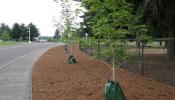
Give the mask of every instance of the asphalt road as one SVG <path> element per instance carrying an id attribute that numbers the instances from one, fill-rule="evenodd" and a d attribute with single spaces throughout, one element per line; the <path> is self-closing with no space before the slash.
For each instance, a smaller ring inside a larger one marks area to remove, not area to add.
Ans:
<path id="1" fill-rule="evenodd" d="M 50 48 L 60 45 L 62 44 L 54 43 L 32 43 L 30 44 L 23 44 L 14 46 L 4 47 L 0 47 L 0 100 L 32 100 L 32 67 L 39 57 Z"/>

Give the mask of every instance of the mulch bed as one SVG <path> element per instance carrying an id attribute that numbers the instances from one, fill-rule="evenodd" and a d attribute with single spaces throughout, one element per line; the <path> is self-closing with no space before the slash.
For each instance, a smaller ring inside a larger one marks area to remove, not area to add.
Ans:
<path id="1" fill-rule="evenodd" d="M 73 49 L 73 53 L 78 62 L 79 63 L 73 64 L 68 64 L 67 60 L 68 56 L 66 55 L 64 51 L 63 46 L 59 47 L 56 47 L 51 49 L 42 56 L 36 63 L 33 70 L 32 83 L 33 100 L 104 100 L 104 86 L 108 79 L 112 79 L 112 72 L 110 68 L 100 61 L 95 59 L 92 59 L 84 53 L 79 50 L 76 46 Z M 175 100 L 175 87 L 152 79 L 141 76 L 123 69 L 119 69 L 116 73 L 116 77 L 122 87 L 127 98 L 127 100 Z"/>

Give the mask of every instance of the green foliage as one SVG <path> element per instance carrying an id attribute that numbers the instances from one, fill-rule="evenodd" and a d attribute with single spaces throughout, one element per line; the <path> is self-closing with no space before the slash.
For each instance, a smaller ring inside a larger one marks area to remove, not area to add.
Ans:
<path id="1" fill-rule="evenodd" d="M 17 23 L 16 22 L 13 26 L 12 31 L 12 38 L 18 40 L 19 40 L 19 39 L 22 35 L 21 36 L 22 30 L 23 29 L 21 29 L 19 24 Z"/>
<path id="2" fill-rule="evenodd" d="M 82 25 L 84 31 L 82 32 L 89 32 L 88 34 L 95 39 L 100 39 L 102 48 L 100 53 L 100 57 L 110 59 L 112 63 L 114 63 L 120 66 L 119 63 L 122 59 L 123 60 L 127 59 L 130 55 L 131 54 L 128 54 L 126 46 L 127 46 L 127 42 L 123 39 L 129 38 L 127 36 L 131 35 L 132 36 L 137 39 L 146 43 L 150 42 L 152 38 L 148 35 L 149 29 L 150 29 L 145 23 L 143 20 L 144 15 L 144 11 L 143 10 L 139 8 L 135 13 L 132 12 L 134 12 L 132 8 L 131 0 L 84 0 L 82 6 L 86 7 L 87 12 L 86 10 L 84 17 L 84 22 Z M 87 49 L 90 45 L 88 40 L 83 40 L 89 43 L 86 43 Z M 113 62 L 114 60 L 118 62 Z M 98 57 L 97 55 L 96 53 L 96 57 Z M 83 27 L 86 26 L 85 28 Z M 91 42 L 93 41 L 92 39 Z"/>
<path id="3" fill-rule="evenodd" d="M 167 11 L 166 6 L 166 0 L 145 0 L 141 2 L 139 1 L 134 1 L 139 4 L 135 4 L 135 6 L 138 5 L 137 11 L 138 12 L 136 13 L 141 12 L 143 13 L 139 15 L 142 15 L 140 19 L 142 19 L 139 21 L 147 25 L 148 30 L 149 28 L 149 32 L 148 36 L 149 35 L 156 38 L 163 38 L 161 37 L 166 36 L 166 30 L 168 29 L 168 25 L 167 20 L 168 20 L 170 19 L 166 19 L 166 9 Z"/>
<path id="4" fill-rule="evenodd" d="M 135 34 L 137 40 L 138 38 L 139 40 L 144 42 L 145 43 L 151 42 L 152 38 L 153 37 L 149 36 L 148 32 L 149 32 L 150 27 L 148 27 L 145 23 L 144 25 L 142 20 L 143 16 L 143 11 L 139 8 L 136 14 L 136 16 L 135 14 L 132 20 L 132 24 L 131 22 L 129 29 L 131 33 L 132 31 L 132 34 Z"/>
<path id="5" fill-rule="evenodd" d="M 28 40 L 28 35 L 29 37 L 28 33 L 29 35 L 28 31 L 28 27 L 24 24 L 21 24 L 20 27 L 21 31 L 21 35 L 20 36 L 19 41 Z"/>
<path id="6" fill-rule="evenodd" d="M 77 39 L 74 37 L 78 35 L 75 34 L 77 34 L 76 32 L 77 28 L 76 23 L 77 25 L 77 19 L 76 21 L 77 16 L 80 11 L 79 9 L 72 9 L 72 0 L 55 0 L 61 7 L 61 15 L 58 21 L 56 21 L 56 25 L 59 30 L 59 32 L 60 32 L 62 36 L 61 37 L 64 42 L 67 42 L 71 40 L 72 41 L 73 39 Z"/>
<path id="7" fill-rule="evenodd" d="M 138 37 L 138 39 L 147 44 L 147 43 L 152 42 L 152 37 L 147 35 L 140 35 L 142 36 Z"/>
<path id="8" fill-rule="evenodd" d="M 4 42 L 0 42 L 0 46 L 9 46 L 13 45 L 20 44 L 20 42 L 16 42 L 12 41 L 14 42 L 10 41 L 6 41 Z"/>
<path id="9" fill-rule="evenodd" d="M 9 39 L 18 40 L 16 41 L 21 41 L 28 40 L 29 32 L 28 33 L 29 29 L 29 26 L 31 26 L 31 38 L 33 41 L 34 38 L 39 36 L 39 32 L 38 28 L 35 28 L 37 27 L 33 24 L 31 22 L 28 26 L 22 23 L 23 24 L 15 23 L 14 23 L 12 28 L 11 28 L 7 25 L 3 23 L 0 25 L 0 36 L 2 36 L 2 34 L 5 30 L 6 31 L 9 33 Z"/>
<path id="10" fill-rule="evenodd" d="M 30 28 L 31 40 L 34 40 L 34 38 L 39 36 L 39 31 L 37 27 L 32 23 L 30 23 L 30 24 L 26 26 L 25 24 L 21 24 L 21 25 L 17 23 L 15 23 L 12 28 L 12 36 L 11 34 L 12 38 L 13 39 L 14 39 L 18 41 L 28 40 L 29 34 L 29 26 Z"/>
<path id="11" fill-rule="evenodd" d="M 9 26 L 4 23 L 3 22 L 0 26 L 0 37 L 4 31 L 7 31 L 10 35 L 11 31 L 11 28 L 10 30 Z"/>
<path id="12" fill-rule="evenodd" d="M 110 41 L 102 43 L 101 45 L 105 47 L 105 48 L 102 49 L 100 53 L 100 57 L 111 59 L 110 61 L 112 61 L 109 63 L 113 63 L 112 60 L 115 59 L 115 62 L 113 62 L 117 65 L 119 65 L 121 61 L 122 60 L 126 60 L 128 56 L 127 52 L 127 48 L 125 46 L 127 45 L 122 41 L 118 41 L 117 40 L 113 41 L 109 42 Z M 111 57 L 114 56 L 114 58 Z"/>
<path id="13" fill-rule="evenodd" d="M 93 34 L 93 35 L 98 37 L 101 38 L 115 39 L 118 38 L 118 39 L 123 38 L 128 34 L 130 33 L 128 30 L 129 24 L 130 26 L 131 18 L 133 17 L 131 13 L 132 12 L 131 5 L 127 2 L 124 0 L 108 0 L 104 1 L 98 0 L 85 0 L 83 3 L 83 4 L 88 11 L 87 13 L 92 16 L 91 17 L 90 23 Z"/>
<path id="14" fill-rule="evenodd" d="M 9 35 L 8 31 L 4 30 L 2 34 L 2 40 L 4 41 L 8 41 L 9 39 Z"/>
<path id="15" fill-rule="evenodd" d="M 132 22 L 134 18 L 134 16 L 132 13 L 132 8 L 131 3 L 126 0 L 84 0 L 83 2 L 83 6 L 87 9 L 86 16 L 91 19 L 88 19 L 90 27 L 91 30 L 94 38 L 96 38 L 100 39 L 102 44 L 105 48 L 102 49 L 99 56 L 111 59 L 112 63 L 115 63 L 114 60 L 121 60 L 126 59 L 127 55 L 127 50 L 124 46 L 126 43 L 121 42 L 121 38 L 122 39 L 126 38 L 127 35 L 132 34 L 130 31 L 132 29 L 133 31 L 133 26 Z M 123 45 L 123 46 L 122 48 L 121 45 Z"/>
<path id="16" fill-rule="evenodd" d="M 60 33 L 58 29 L 56 29 L 54 35 L 54 37 L 52 38 L 57 39 L 57 42 L 59 37 L 60 39 Z"/>
<path id="17" fill-rule="evenodd" d="M 37 26 L 32 23 L 31 23 L 27 26 L 30 27 L 30 35 L 31 33 L 30 37 L 31 35 L 31 40 L 33 40 L 40 35 L 39 33 L 39 29 L 36 27 Z"/>

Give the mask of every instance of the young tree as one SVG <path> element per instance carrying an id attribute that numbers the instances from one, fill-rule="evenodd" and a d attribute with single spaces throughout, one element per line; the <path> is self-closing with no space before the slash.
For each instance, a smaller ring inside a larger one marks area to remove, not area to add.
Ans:
<path id="1" fill-rule="evenodd" d="M 2 34 L 2 40 L 4 41 L 8 41 L 9 39 L 9 32 L 5 30 L 4 30 Z"/>
<path id="2" fill-rule="evenodd" d="M 131 28 L 132 30 L 132 25 L 131 23 L 133 18 L 132 9 L 131 3 L 126 0 L 84 0 L 83 2 L 83 6 L 87 9 L 85 22 L 86 20 L 89 23 L 87 27 L 91 26 L 89 27 L 91 33 L 92 31 L 92 36 L 97 39 L 101 39 L 105 45 L 109 46 L 108 48 L 101 50 L 103 51 L 99 54 L 102 56 L 106 56 L 105 57 L 111 58 L 111 60 L 113 71 L 113 79 L 115 82 L 115 69 L 117 69 L 125 62 L 123 62 L 127 57 L 127 49 L 123 47 L 118 47 L 127 43 L 125 42 L 123 42 L 127 35 L 132 34 L 130 31 Z M 121 62 L 122 59 L 122 64 Z M 121 61 L 119 62 L 116 61 Z"/>
<path id="3" fill-rule="evenodd" d="M 56 19 L 54 21 L 56 22 L 56 26 L 57 26 L 59 30 L 62 35 L 62 37 L 66 39 L 70 39 L 73 35 L 76 30 L 77 27 L 79 27 L 78 24 L 79 22 L 77 20 L 79 12 L 80 12 L 78 8 L 80 8 L 74 4 L 73 1 L 74 0 L 55 0 L 61 7 L 61 15 L 59 19 L 58 20 L 57 22 Z"/>
<path id="4" fill-rule="evenodd" d="M 101 55 L 103 55 L 109 58 L 111 58 L 111 60 L 113 71 L 113 83 L 115 80 L 115 69 L 117 69 L 125 62 L 123 62 L 126 58 L 127 56 L 126 51 L 127 53 L 127 49 L 123 47 L 118 47 L 122 45 L 122 46 L 126 44 L 126 42 L 123 42 L 127 35 L 130 34 L 131 34 L 129 30 L 132 25 L 131 23 L 133 18 L 131 3 L 130 4 L 129 0 L 85 0 L 83 1 L 83 5 L 87 10 L 86 15 L 88 15 L 87 18 L 89 18 L 90 28 L 92 32 L 92 36 L 93 36 L 96 38 L 101 39 L 105 45 L 108 46 L 107 48 L 102 50 Z M 125 100 L 125 98 L 123 94 L 123 99 L 120 100 Z M 120 63 L 115 61 L 119 61 L 120 59 Z M 105 99 L 108 100 L 112 100 L 110 99 Z M 122 59 L 122 64 L 121 62 Z"/>
<path id="5" fill-rule="evenodd" d="M 58 38 L 60 38 L 60 33 L 58 29 L 56 29 L 54 34 L 54 38 L 57 39 L 57 43 L 58 42 Z"/>
<path id="6" fill-rule="evenodd" d="M 73 10 L 72 7 L 73 9 L 72 4 L 72 0 L 55 0 L 62 8 L 61 14 L 60 21 L 57 21 L 56 27 L 57 25 L 59 30 L 60 27 L 62 29 L 60 30 L 62 38 L 67 41 L 63 41 L 65 42 L 68 42 L 70 45 L 70 50 L 68 62 L 73 64 L 77 62 L 76 61 L 72 54 L 73 54 L 73 47 L 74 39 L 73 39 L 76 33 L 75 34 L 76 30 L 77 26 L 78 26 L 76 21 L 77 21 L 76 19 L 78 15 L 79 10 L 77 9 L 75 9 L 75 5 Z M 64 47 L 67 48 L 67 47 L 68 46 Z"/>
<path id="7" fill-rule="evenodd" d="M 76 8 L 75 6 L 73 10 L 72 4 L 73 6 L 72 1 L 73 0 L 54 0 L 62 7 L 61 14 L 59 21 L 56 22 L 56 26 L 58 26 L 58 28 L 60 31 L 62 37 L 60 37 L 67 41 L 71 40 L 71 42 L 72 42 L 74 34 L 78 34 L 76 33 L 75 33 L 77 26 L 78 28 L 76 17 L 77 19 L 79 10 L 75 9 Z"/>
<path id="8" fill-rule="evenodd" d="M 8 25 L 4 24 L 3 22 L 0 26 L 0 35 L 5 31 L 6 31 L 10 34 L 11 34 L 11 30 Z"/>

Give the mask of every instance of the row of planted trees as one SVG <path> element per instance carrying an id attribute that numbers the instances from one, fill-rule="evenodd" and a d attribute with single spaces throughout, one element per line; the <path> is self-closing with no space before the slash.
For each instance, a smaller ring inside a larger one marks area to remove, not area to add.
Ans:
<path id="1" fill-rule="evenodd" d="M 0 25 L 0 38 L 4 41 L 12 40 L 19 41 L 23 41 L 28 40 L 29 34 L 28 36 L 29 32 L 29 28 L 30 26 L 30 31 L 31 35 L 29 36 L 31 36 L 31 40 L 34 40 L 34 38 L 39 36 L 39 29 L 32 23 L 28 24 L 28 25 L 16 23 L 13 24 L 12 28 L 11 28 L 7 25 L 3 23 Z"/>
<path id="2" fill-rule="evenodd" d="M 121 66 L 116 62 L 116 57 L 121 59 L 125 59 L 127 55 L 126 54 L 127 51 L 126 48 L 120 48 L 116 47 L 122 43 L 122 45 L 126 45 L 126 42 L 119 40 L 123 40 L 127 38 L 132 38 L 132 36 L 137 39 L 141 41 L 146 41 L 144 40 L 148 39 L 147 33 L 148 31 L 147 26 L 143 23 L 139 22 L 141 15 L 134 15 L 133 13 L 132 4 L 130 0 L 82 0 L 82 5 L 86 10 L 83 17 L 85 22 L 81 23 L 80 34 L 84 33 L 81 35 L 88 34 L 88 37 L 84 38 L 83 41 L 87 41 L 87 38 L 93 38 L 90 40 L 94 40 L 97 39 L 101 41 L 105 44 L 109 46 L 109 48 L 104 49 L 103 54 L 106 56 L 113 55 L 109 57 L 113 58 L 112 59 L 112 66 L 113 72 L 112 77 L 113 75 L 113 81 L 108 81 L 105 86 L 105 92 L 106 100 L 125 100 L 125 97 L 120 86 L 117 81 L 116 83 L 115 80 L 115 69 Z M 70 9 L 69 5 L 66 6 L 70 0 L 61 0 L 62 2 L 63 7 L 63 11 L 62 13 L 65 19 L 63 23 L 65 24 L 61 27 L 64 29 L 63 34 L 64 38 L 67 38 L 71 44 L 74 40 L 75 32 L 77 31 L 71 31 L 75 28 L 73 23 L 72 25 L 73 19 L 71 16 Z M 72 51 L 71 54 L 72 56 Z"/>
<path id="3" fill-rule="evenodd" d="M 175 30 L 174 26 L 175 24 L 174 17 L 175 13 L 173 12 L 175 7 L 173 0 L 73 0 L 74 1 L 81 1 L 82 5 L 85 9 L 83 17 L 83 21 L 79 30 L 79 35 L 87 38 L 83 38 L 82 41 L 86 41 L 89 37 L 91 42 L 99 40 L 106 45 L 108 45 L 108 48 L 104 49 L 100 55 L 107 56 L 111 57 L 113 72 L 113 82 L 106 83 L 106 88 L 104 93 L 111 92 L 108 87 L 112 88 L 110 84 L 115 84 L 115 69 L 121 66 L 116 62 L 115 62 L 117 58 L 124 59 L 127 57 L 127 48 L 118 48 L 117 46 L 123 45 L 127 45 L 127 42 L 123 41 L 126 39 L 135 39 L 143 45 L 142 48 L 152 37 L 157 38 L 171 38 L 166 40 L 166 46 L 168 46 L 168 56 L 171 58 L 175 57 L 175 42 L 174 36 L 175 38 L 174 30 Z M 70 12 L 70 5 L 68 6 L 63 6 L 63 15 L 65 19 L 63 23 L 65 25 L 59 25 L 60 29 L 64 29 L 63 34 L 64 38 L 69 39 L 72 44 L 74 33 L 76 32 L 72 26 L 72 19 Z M 112 98 L 106 96 L 107 100 L 125 100 L 124 96 L 120 98 L 116 97 Z M 67 2 L 72 0 L 56 0 L 54 1 L 62 1 L 62 4 L 68 4 Z M 116 90 L 116 88 L 114 85 L 113 89 Z M 113 95 L 117 94 L 113 91 Z M 116 92 L 120 94 L 120 91 Z"/>
<path id="4" fill-rule="evenodd" d="M 105 99 L 108 100 L 126 100 L 126 99 L 122 90 L 116 78 L 115 70 L 119 68 L 124 63 L 120 62 L 116 62 L 120 60 L 123 61 L 127 58 L 127 48 L 125 48 L 125 45 L 127 45 L 127 41 L 124 40 L 130 38 L 136 38 L 140 42 L 146 42 L 149 37 L 147 36 L 148 28 L 145 24 L 140 22 L 142 15 L 138 13 L 139 14 L 134 14 L 132 2 L 131 0 L 83 0 L 82 2 L 87 11 L 85 12 L 84 19 L 84 23 L 82 23 L 82 29 L 89 34 L 89 37 L 98 40 L 103 41 L 100 43 L 102 43 L 108 46 L 108 47 L 100 51 L 100 56 L 107 56 L 111 58 L 112 76 L 112 81 L 108 81 L 105 85 Z"/>

